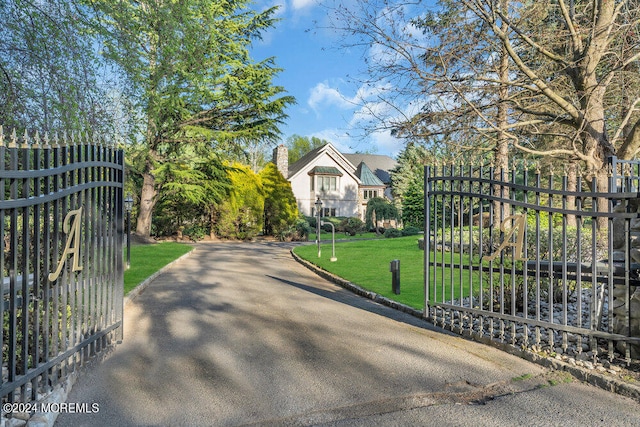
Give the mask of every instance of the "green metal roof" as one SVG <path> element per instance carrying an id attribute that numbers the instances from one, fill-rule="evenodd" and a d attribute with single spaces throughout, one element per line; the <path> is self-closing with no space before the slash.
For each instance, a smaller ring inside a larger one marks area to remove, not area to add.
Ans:
<path id="1" fill-rule="evenodd" d="M 308 174 L 311 175 L 335 175 L 340 176 L 344 175 L 335 167 L 327 166 L 317 166 L 310 170 Z"/>
<path id="2" fill-rule="evenodd" d="M 366 186 L 383 186 L 385 185 L 371 170 L 363 161 L 358 165 L 356 173 L 358 177 L 359 177 L 361 181 L 361 185 Z"/>

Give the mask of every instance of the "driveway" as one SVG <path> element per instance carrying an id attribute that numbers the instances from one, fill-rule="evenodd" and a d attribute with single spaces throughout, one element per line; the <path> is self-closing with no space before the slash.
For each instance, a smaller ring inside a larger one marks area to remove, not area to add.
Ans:
<path id="1" fill-rule="evenodd" d="M 125 310 L 125 334 L 123 343 L 105 360 L 83 372 L 70 394 L 67 402 L 99 404 L 99 412 L 90 414 L 60 414 L 56 426 L 155 426 L 318 425 L 438 425 L 442 426 L 565 425 L 640 425 L 640 405 L 631 400 L 576 381 L 562 373 L 555 373 L 493 348 L 450 335 L 421 320 L 357 296 L 318 277 L 294 261 L 288 252 L 292 245 L 273 243 L 199 243 L 195 252 L 153 281 Z"/>

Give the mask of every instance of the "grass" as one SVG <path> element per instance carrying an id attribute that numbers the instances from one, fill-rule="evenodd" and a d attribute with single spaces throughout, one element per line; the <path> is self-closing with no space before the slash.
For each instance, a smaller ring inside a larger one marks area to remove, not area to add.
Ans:
<path id="1" fill-rule="evenodd" d="M 520 381 L 524 381 L 533 378 L 533 374 L 524 374 L 518 377 L 512 378 L 512 381 L 516 382 Z"/>
<path id="2" fill-rule="evenodd" d="M 359 232 L 354 236 L 350 236 L 344 233 L 336 232 L 335 237 L 336 241 L 341 240 L 353 240 L 368 239 L 372 239 L 379 238 L 377 239 L 385 238 L 380 234 L 376 235 L 376 232 Z M 331 241 L 332 237 L 332 233 L 323 231 L 321 233 L 321 241 Z M 308 237 L 309 241 L 316 241 L 316 235 L 315 231 L 310 233 Z"/>
<path id="3" fill-rule="evenodd" d="M 424 309 L 424 281 L 423 277 L 424 253 L 417 245 L 418 235 L 398 238 L 353 241 L 336 243 L 336 262 L 330 261 L 332 251 L 331 244 L 323 240 L 321 245 L 322 253 L 321 259 L 317 257 L 317 246 L 313 244 L 298 247 L 293 250 L 300 257 L 332 273 L 373 292 L 417 309 Z M 455 266 L 460 264 L 459 254 L 447 254 L 445 264 L 454 266 L 453 270 L 447 266 L 438 266 L 437 271 L 437 289 L 434 295 L 434 287 L 431 287 L 431 295 L 441 300 L 450 300 L 452 293 L 456 299 L 461 293 L 468 295 L 469 289 L 469 276 L 467 271 L 460 272 Z M 398 296 L 392 292 L 391 281 L 390 262 L 396 259 L 400 260 L 400 284 L 401 292 Z M 453 271 L 453 282 L 458 284 L 452 290 L 450 284 Z M 461 263 L 468 264 L 468 259 L 463 258 Z M 440 261 L 442 254 L 438 253 L 436 258 Z"/>
<path id="4" fill-rule="evenodd" d="M 416 308 L 421 309 L 424 305 L 423 278 L 423 251 L 418 249 L 416 235 L 401 238 L 355 241 L 336 243 L 336 262 L 330 262 L 332 244 L 322 243 L 322 257 L 317 259 L 317 246 L 313 244 L 298 247 L 294 250 L 296 254 L 320 267 L 360 286 L 384 296 Z M 400 259 L 401 279 L 401 295 L 393 294 L 391 287 L 390 261 Z"/>
<path id="5" fill-rule="evenodd" d="M 134 288 L 163 267 L 193 249 L 193 247 L 187 244 L 172 242 L 166 242 L 162 243 L 145 245 L 134 245 L 131 247 L 130 268 L 124 272 L 124 292 L 126 296 Z"/>

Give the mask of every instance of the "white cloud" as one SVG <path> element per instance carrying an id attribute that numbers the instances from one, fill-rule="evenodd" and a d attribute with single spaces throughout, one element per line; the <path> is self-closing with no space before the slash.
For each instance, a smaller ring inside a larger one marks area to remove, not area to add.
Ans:
<path id="1" fill-rule="evenodd" d="M 389 131 L 382 130 L 374 132 L 369 135 L 365 136 L 349 132 L 349 130 L 332 128 L 315 132 L 306 136 L 315 137 L 331 142 L 341 153 L 351 153 L 359 151 L 364 151 L 376 154 L 382 154 L 392 156 L 396 156 L 402 149 L 404 145 L 402 141 L 392 136 Z"/>
<path id="2" fill-rule="evenodd" d="M 313 6 L 317 4 L 317 0 L 292 0 L 291 4 L 294 10 L 298 10 Z"/>
<path id="3" fill-rule="evenodd" d="M 404 146 L 404 142 L 401 140 L 392 136 L 390 131 L 386 130 L 387 131 L 378 131 L 373 133 L 370 137 L 374 145 L 377 149 L 377 153 L 384 154 L 394 157 L 402 150 Z"/>
<path id="4" fill-rule="evenodd" d="M 344 110 L 355 108 L 354 103 L 342 95 L 338 89 L 331 87 L 326 81 L 317 84 L 311 90 L 307 103 L 318 114 L 318 110 L 322 107 L 334 106 Z"/>
<path id="5" fill-rule="evenodd" d="M 352 151 L 351 147 L 353 142 L 351 137 L 346 131 L 337 129 L 326 129 L 314 133 L 309 136 L 315 137 L 331 142 L 340 152 L 344 153 L 348 153 Z"/>
<path id="6" fill-rule="evenodd" d="M 337 87 L 333 87 L 326 81 L 317 84 L 312 89 L 307 103 L 316 113 L 322 107 L 337 107 L 343 110 L 351 110 L 368 106 L 372 101 L 377 103 L 384 93 L 394 89 L 389 83 L 369 84 L 365 84 L 359 87 L 354 95 L 350 97 L 343 94 Z"/>

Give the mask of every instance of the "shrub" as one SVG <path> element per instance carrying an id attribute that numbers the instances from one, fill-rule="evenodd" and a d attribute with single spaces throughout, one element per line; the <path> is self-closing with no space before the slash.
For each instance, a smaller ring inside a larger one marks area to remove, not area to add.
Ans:
<path id="1" fill-rule="evenodd" d="M 328 233 L 332 232 L 332 226 L 325 223 L 330 223 L 334 226 L 336 231 L 337 231 L 341 221 L 339 218 L 333 217 L 324 217 L 320 219 L 326 224 L 322 226 L 323 231 L 328 232 Z"/>
<path id="2" fill-rule="evenodd" d="M 206 225 L 201 224 L 194 224 L 187 227 L 183 230 L 183 235 L 190 237 L 194 241 L 202 240 L 208 234 Z"/>
<path id="3" fill-rule="evenodd" d="M 364 224 L 362 220 L 356 217 L 349 217 L 341 221 L 339 225 L 337 230 L 348 234 L 351 236 L 355 236 L 357 232 L 364 230 Z"/>
<path id="4" fill-rule="evenodd" d="M 304 218 L 307 223 L 308 223 L 312 230 L 315 230 L 316 228 L 317 221 L 317 217 L 313 216 L 305 216 Z"/>
<path id="5" fill-rule="evenodd" d="M 386 230 L 385 229 L 384 236 L 386 238 L 393 238 L 402 237 L 402 231 L 394 228 L 390 228 Z"/>
<path id="6" fill-rule="evenodd" d="M 407 226 L 409 227 L 405 227 L 402 231 L 402 236 L 408 236 L 417 235 L 421 233 L 422 231 L 420 228 L 412 226 Z"/>
<path id="7" fill-rule="evenodd" d="M 297 232 L 300 237 L 305 239 L 306 240 L 313 229 L 311 227 L 304 217 L 300 217 L 296 222 L 295 226 Z"/>

